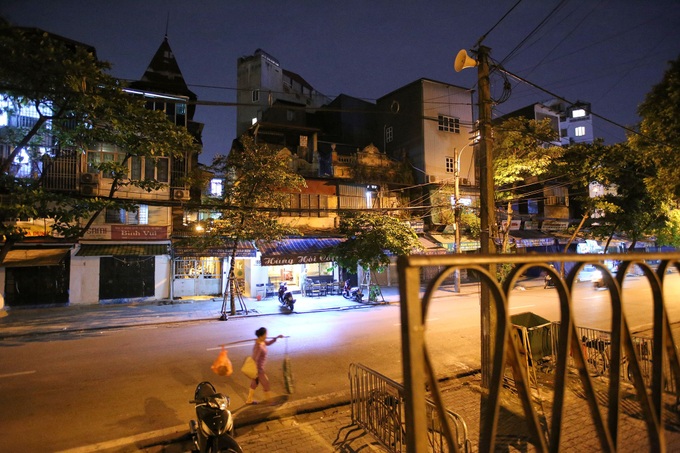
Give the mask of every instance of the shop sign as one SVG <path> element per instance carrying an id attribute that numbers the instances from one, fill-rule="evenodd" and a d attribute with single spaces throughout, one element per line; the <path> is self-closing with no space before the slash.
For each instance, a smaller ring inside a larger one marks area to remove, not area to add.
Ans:
<path id="1" fill-rule="evenodd" d="M 569 223 L 568 221 L 548 220 L 544 220 L 542 224 L 541 231 L 546 232 L 565 231 L 568 227 Z"/>
<path id="2" fill-rule="evenodd" d="M 332 261 L 332 259 L 329 255 L 313 254 L 302 254 L 300 255 L 263 256 L 262 255 L 261 260 L 262 267 L 263 266 L 292 265 L 301 264 L 314 264 L 328 262 Z"/>
<path id="3" fill-rule="evenodd" d="M 133 225 L 111 225 L 111 240 L 151 240 L 168 239 L 167 226 Z"/>
<path id="4" fill-rule="evenodd" d="M 525 221 L 524 224 L 524 229 L 527 230 L 536 230 L 539 228 L 538 225 L 538 221 L 534 221 Z"/>

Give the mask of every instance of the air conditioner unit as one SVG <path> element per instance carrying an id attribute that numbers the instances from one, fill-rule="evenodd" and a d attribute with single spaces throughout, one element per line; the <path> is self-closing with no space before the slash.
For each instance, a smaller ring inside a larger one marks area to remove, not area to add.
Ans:
<path id="1" fill-rule="evenodd" d="M 80 182 L 84 184 L 97 184 L 98 182 L 99 176 L 98 174 L 90 173 L 82 173 L 80 176 Z"/>
<path id="2" fill-rule="evenodd" d="M 429 175 L 427 176 L 428 180 L 428 183 L 436 183 L 437 181 L 437 176 L 435 175 Z"/>
<path id="3" fill-rule="evenodd" d="M 80 191 L 82 195 L 89 196 L 96 196 L 98 195 L 97 190 L 97 186 L 93 184 L 82 184 L 80 188 Z"/>
<path id="4" fill-rule="evenodd" d="M 189 198 L 189 191 L 185 189 L 173 189 L 172 192 L 172 199 L 175 200 L 188 200 Z"/>

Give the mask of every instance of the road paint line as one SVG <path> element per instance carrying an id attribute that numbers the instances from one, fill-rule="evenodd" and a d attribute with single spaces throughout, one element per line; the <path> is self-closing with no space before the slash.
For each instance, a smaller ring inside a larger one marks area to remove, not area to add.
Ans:
<path id="1" fill-rule="evenodd" d="M 532 304 L 533 305 L 516 306 L 510 307 L 510 309 L 514 309 L 529 308 L 536 306 Z"/>
<path id="2" fill-rule="evenodd" d="M 60 451 L 56 453 L 89 453 L 95 451 L 103 451 L 111 449 L 118 448 L 129 445 L 133 445 L 141 441 L 167 436 L 173 434 L 184 434 L 184 432 L 188 432 L 188 424 L 186 425 L 180 425 L 175 427 L 158 430 L 127 437 L 99 443 Z"/>
<path id="3" fill-rule="evenodd" d="M 36 370 L 31 370 L 33 371 L 26 371 L 13 373 L 5 374 L 0 375 L 0 378 L 7 378 L 21 376 L 31 374 L 33 374 L 37 372 Z"/>

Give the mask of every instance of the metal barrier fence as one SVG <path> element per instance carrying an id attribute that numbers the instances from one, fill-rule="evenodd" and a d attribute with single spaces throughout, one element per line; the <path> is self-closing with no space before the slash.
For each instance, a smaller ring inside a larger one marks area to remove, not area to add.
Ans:
<path id="1" fill-rule="evenodd" d="M 606 258 L 620 262 L 616 276 L 602 263 L 603 255 L 528 254 L 520 255 L 412 255 L 399 257 L 398 263 L 401 305 L 402 359 L 404 382 L 403 397 L 407 448 L 408 452 L 422 452 L 428 449 L 429 419 L 423 382 L 429 383 L 437 414 L 446 413 L 425 335 L 428 308 L 434 294 L 446 278 L 457 270 L 474 270 L 481 278 L 482 297 L 480 306 L 482 325 L 482 384 L 488 392 L 481 409 L 479 451 L 494 451 L 500 411 L 500 396 L 505 366 L 512 366 L 517 393 L 525 413 L 524 422 L 536 450 L 559 452 L 565 408 L 565 393 L 567 389 L 567 368 L 571 360 L 576 369 L 593 424 L 602 451 L 616 451 L 618 446 L 620 404 L 623 356 L 628 357 L 636 398 L 640 405 L 651 451 L 666 452 L 663 416 L 663 399 L 665 374 L 675 383 L 680 377 L 680 365 L 664 301 L 664 280 L 672 266 L 680 271 L 680 252 L 667 253 L 608 254 Z M 560 315 L 555 368 L 553 405 L 546 429 L 539 421 L 536 409 L 532 404 L 527 372 L 516 342 L 512 340 L 508 299 L 519 278 L 532 268 L 539 268 L 554 279 L 560 310 Z M 609 290 L 611 317 L 607 400 L 611 403 L 604 409 L 596 394 L 572 311 L 572 294 L 579 272 L 589 263 L 602 271 L 604 283 Z M 627 273 L 637 266 L 651 289 L 651 311 L 653 315 L 652 341 L 649 345 L 650 357 L 649 392 L 645 384 L 642 361 L 636 354 L 636 345 L 622 305 L 623 282 Z M 424 269 L 438 266 L 442 269 L 427 285 L 425 292 L 421 297 L 420 276 Z M 490 269 L 501 264 L 509 264 L 514 267 L 502 285 Z M 447 423 L 441 423 L 449 450 L 458 452 L 458 446 Z M 564 280 L 549 263 L 574 263 Z M 648 262 L 659 262 L 658 268 L 653 269 Z"/>
<path id="2" fill-rule="evenodd" d="M 580 338 L 586 364 L 593 374 L 601 376 L 607 375 L 611 367 L 611 336 L 610 332 L 598 329 L 577 327 L 578 337 Z M 637 360 L 645 386 L 650 387 L 652 383 L 652 362 L 653 340 L 649 338 L 631 335 L 636 357 L 623 356 L 621 360 L 621 377 L 625 381 L 634 385 L 635 379 L 633 362 Z M 670 365 L 667 357 L 663 369 L 663 391 L 672 394 L 678 394 L 675 379 L 670 370 Z"/>
<path id="3" fill-rule="evenodd" d="M 351 363 L 349 369 L 349 373 L 351 400 L 351 412 L 352 422 L 371 434 L 388 450 L 397 453 L 406 452 L 408 433 L 405 426 L 404 401 L 404 390 L 403 386 L 375 371 L 360 364 Z M 470 452 L 470 443 L 466 423 L 458 414 L 449 410 L 445 411 L 446 417 L 443 421 L 438 415 L 436 407 L 433 402 L 426 400 L 427 428 L 428 451 L 435 452 L 455 451 L 448 449 L 440 423 L 451 423 L 456 441 L 457 451 Z"/>

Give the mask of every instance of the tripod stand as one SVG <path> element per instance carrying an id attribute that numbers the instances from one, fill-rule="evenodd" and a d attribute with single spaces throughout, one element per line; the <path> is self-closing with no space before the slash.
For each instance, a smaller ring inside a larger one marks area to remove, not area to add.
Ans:
<path id="1" fill-rule="evenodd" d="M 233 273 L 228 276 L 226 291 L 225 289 L 221 311 L 220 320 L 224 321 L 228 320 L 227 307 L 227 301 L 233 290 L 235 296 L 238 300 L 242 311 L 248 314 L 248 310 L 244 301 L 241 289 L 236 278 Z"/>

